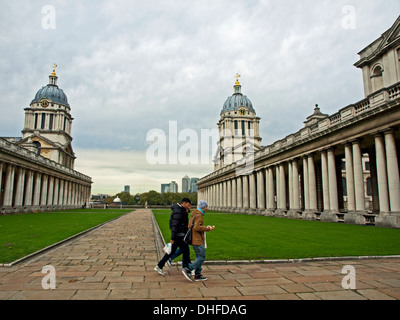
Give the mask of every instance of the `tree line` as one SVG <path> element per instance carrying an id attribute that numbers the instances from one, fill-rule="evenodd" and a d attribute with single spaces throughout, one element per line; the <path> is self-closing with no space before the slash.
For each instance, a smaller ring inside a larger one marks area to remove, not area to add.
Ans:
<path id="1" fill-rule="evenodd" d="M 191 200 L 192 204 L 197 204 L 197 193 L 160 193 L 156 191 L 151 191 L 140 194 L 132 195 L 127 192 L 123 192 L 119 193 L 114 196 L 107 197 L 104 202 L 111 205 L 117 196 L 121 201 L 123 205 L 142 205 L 144 206 L 147 201 L 147 205 L 162 205 L 169 206 L 176 203 L 180 203 L 183 198 L 187 198 Z"/>

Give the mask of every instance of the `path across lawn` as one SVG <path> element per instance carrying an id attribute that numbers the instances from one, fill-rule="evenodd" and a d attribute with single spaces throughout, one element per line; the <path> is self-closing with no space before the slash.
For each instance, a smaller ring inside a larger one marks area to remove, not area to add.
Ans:
<path id="1" fill-rule="evenodd" d="M 206 213 L 204 220 L 206 225 L 216 225 L 216 230 L 207 233 L 207 260 L 226 260 L 295 259 L 323 257 L 386 256 L 400 254 L 400 230 L 334 223 L 326 223 L 315 221 L 294 220 L 253 215 L 221 214 Z M 170 242 L 169 217 L 168 211 L 154 211 L 157 221 L 166 242 Z"/>

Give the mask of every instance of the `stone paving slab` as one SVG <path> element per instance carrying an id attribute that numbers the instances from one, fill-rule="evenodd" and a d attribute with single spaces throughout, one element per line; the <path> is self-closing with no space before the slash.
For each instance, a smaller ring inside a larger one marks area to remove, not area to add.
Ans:
<path id="1" fill-rule="evenodd" d="M 206 300 L 400 300 L 400 258 L 330 261 L 312 261 L 299 263 L 212 264 L 204 265 L 203 272 L 209 279 L 205 282 L 189 282 L 183 276 L 179 267 L 165 268 L 167 276 L 162 276 L 152 270 L 158 261 L 156 238 L 154 231 L 151 210 L 142 210 L 135 211 L 31 260 L 10 268 L 0 268 L 0 300 L 123 300 L 127 299 Z M 348 264 L 356 268 L 356 290 L 346 290 L 342 288 L 342 268 Z M 47 274 L 42 274 L 42 268 L 48 265 L 54 266 L 56 273 L 56 290 L 43 290 L 42 281 Z"/>

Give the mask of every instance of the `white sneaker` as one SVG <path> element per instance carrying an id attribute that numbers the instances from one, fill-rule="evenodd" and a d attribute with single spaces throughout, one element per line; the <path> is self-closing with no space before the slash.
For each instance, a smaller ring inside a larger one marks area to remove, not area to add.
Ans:
<path id="1" fill-rule="evenodd" d="M 157 265 L 154 269 L 156 271 L 161 275 L 165 276 L 166 273 Z"/>

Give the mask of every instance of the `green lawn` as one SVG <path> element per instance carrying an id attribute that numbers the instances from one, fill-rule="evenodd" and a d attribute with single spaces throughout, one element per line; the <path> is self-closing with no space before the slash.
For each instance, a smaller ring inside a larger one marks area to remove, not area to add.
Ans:
<path id="1" fill-rule="evenodd" d="M 400 255 L 400 230 L 332 223 L 326 223 L 315 221 L 294 220 L 251 215 L 217 214 L 208 211 L 204 217 L 205 225 L 215 225 L 217 229 L 207 234 L 207 260 L 246 260 L 269 259 L 291 259 L 323 257 Z M 170 241 L 170 232 L 168 224 L 170 211 L 153 210 L 166 242 Z"/>
<path id="2" fill-rule="evenodd" d="M 33 214 L 0 216 L 0 263 L 10 263 L 39 250 L 66 239 L 72 236 L 96 226 L 125 214 L 133 210 L 107 209 L 109 210 L 99 209 L 78 209 L 76 210 L 61 211 Z"/>

